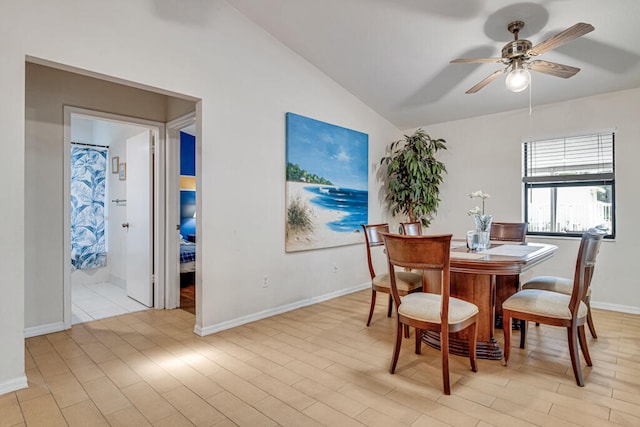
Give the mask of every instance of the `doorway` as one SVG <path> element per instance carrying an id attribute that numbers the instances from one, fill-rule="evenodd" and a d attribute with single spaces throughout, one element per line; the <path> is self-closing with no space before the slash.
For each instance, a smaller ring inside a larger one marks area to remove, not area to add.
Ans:
<path id="1" fill-rule="evenodd" d="M 167 204 L 168 208 L 167 221 L 172 231 L 167 239 L 167 257 L 166 261 L 167 277 L 166 308 L 180 308 L 193 314 L 196 314 L 196 279 L 197 275 L 196 266 L 196 257 L 198 242 L 198 233 L 196 207 L 197 188 L 196 163 L 196 114 L 192 113 L 167 123 L 167 175 L 168 179 Z"/>
<path id="2" fill-rule="evenodd" d="M 69 243 L 69 200 L 70 122 L 69 111 L 102 117 L 113 121 L 130 121 L 136 124 L 160 129 L 157 135 L 153 167 L 154 177 L 153 188 L 155 205 L 153 210 L 154 268 L 153 308 L 165 308 L 165 297 L 168 289 L 166 272 L 168 241 L 173 238 L 167 219 L 169 192 L 167 174 L 168 164 L 165 123 L 199 109 L 200 99 L 147 86 L 28 56 L 25 64 L 25 164 L 25 206 L 25 259 L 29 267 L 25 272 L 25 336 L 33 336 L 71 328 L 71 292 Z M 171 260 L 176 260 L 179 254 L 175 253 Z M 170 224 L 175 233 L 175 222 Z M 107 111 L 114 115 L 100 113 Z"/>
<path id="3" fill-rule="evenodd" d="M 76 108 L 65 107 L 65 182 L 65 257 L 65 300 L 64 321 L 67 328 L 74 324 L 114 316 L 158 306 L 156 278 L 160 266 L 154 261 L 159 233 L 156 216 L 155 183 L 158 179 L 155 166 L 154 143 L 162 134 L 164 124 Z M 87 171 L 87 162 L 77 156 L 87 153 L 101 165 L 93 180 L 78 175 Z M 88 203 L 78 202 L 88 192 L 96 196 Z"/>

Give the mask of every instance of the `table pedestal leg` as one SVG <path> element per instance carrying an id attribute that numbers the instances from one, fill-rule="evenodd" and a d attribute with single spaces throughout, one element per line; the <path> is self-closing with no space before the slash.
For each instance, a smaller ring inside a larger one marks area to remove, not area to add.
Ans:
<path id="1" fill-rule="evenodd" d="M 483 359 L 498 360 L 502 359 L 503 355 L 502 350 L 495 338 L 491 337 L 489 341 L 478 341 L 476 345 L 476 356 Z M 450 350 L 449 353 L 451 354 L 468 357 L 469 356 L 468 347 L 468 340 L 455 337 L 455 334 L 451 334 L 449 341 Z M 432 331 L 423 331 L 423 342 L 428 345 L 434 348 L 440 349 L 440 334 Z"/>
<path id="2" fill-rule="evenodd" d="M 487 274 L 476 274 L 452 272 L 450 278 L 450 292 L 451 296 L 474 303 L 479 309 L 477 324 L 477 345 L 476 354 L 478 358 L 498 360 L 502 358 L 502 350 L 494 337 L 496 286 L 496 276 Z M 468 357 L 468 347 L 467 330 L 450 334 L 450 353 Z M 435 348 L 440 348 L 440 335 L 426 330 L 423 334 L 423 342 Z M 429 286 L 430 290 L 436 289 L 434 286 Z"/>

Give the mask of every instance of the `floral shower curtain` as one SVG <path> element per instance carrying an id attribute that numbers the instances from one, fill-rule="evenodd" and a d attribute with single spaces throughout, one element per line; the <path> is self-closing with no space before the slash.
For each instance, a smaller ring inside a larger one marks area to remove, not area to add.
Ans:
<path id="1" fill-rule="evenodd" d="M 72 146 L 71 153 L 71 255 L 72 267 L 76 269 L 88 269 L 106 266 L 105 215 L 104 217 L 107 152 L 103 150 L 85 147 Z"/>

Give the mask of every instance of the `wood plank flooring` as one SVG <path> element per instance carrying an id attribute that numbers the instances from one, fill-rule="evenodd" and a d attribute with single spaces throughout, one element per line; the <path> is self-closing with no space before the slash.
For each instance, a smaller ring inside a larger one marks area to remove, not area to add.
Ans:
<path id="1" fill-rule="evenodd" d="M 196 305 L 195 288 L 195 284 L 191 284 L 180 288 L 180 303 L 179 308 L 188 312 L 195 315 Z"/>
<path id="2" fill-rule="evenodd" d="M 26 339 L 26 368 L 30 388 L 0 396 L 0 426 L 185 426 L 190 425 L 223 426 L 365 426 L 603 426 L 607 425 L 640 426 L 640 316 L 599 310 L 593 312 L 599 339 L 588 338 L 594 368 L 584 368 L 586 387 L 576 387 L 568 355 L 564 329 L 530 325 L 527 350 L 513 349 L 509 367 L 498 361 L 479 360 L 479 373 L 470 372 L 467 359 L 451 355 L 452 396 L 442 395 L 439 351 L 424 346 L 422 355 L 413 354 L 413 337 L 405 339 L 395 376 L 388 373 L 395 321 L 386 317 L 386 298 L 380 298 L 371 327 L 365 327 L 371 291 L 363 291 L 204 337 L 193 335 L 194 316 L 183 310 L 150 310 L 77 325 L 72 330 Z M 514 343 L 520 341 L 515 330 Z"/>

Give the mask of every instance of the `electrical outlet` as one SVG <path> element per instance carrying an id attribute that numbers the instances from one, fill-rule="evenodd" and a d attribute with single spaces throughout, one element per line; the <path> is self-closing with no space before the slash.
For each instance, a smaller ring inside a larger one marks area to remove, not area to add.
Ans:
<path id="1" fill-rule="evenodd" d="M 265 288 L 269 287 L 269 277 L 266 275 L 264 275 L 263 278 L 262 287 Z"/>

